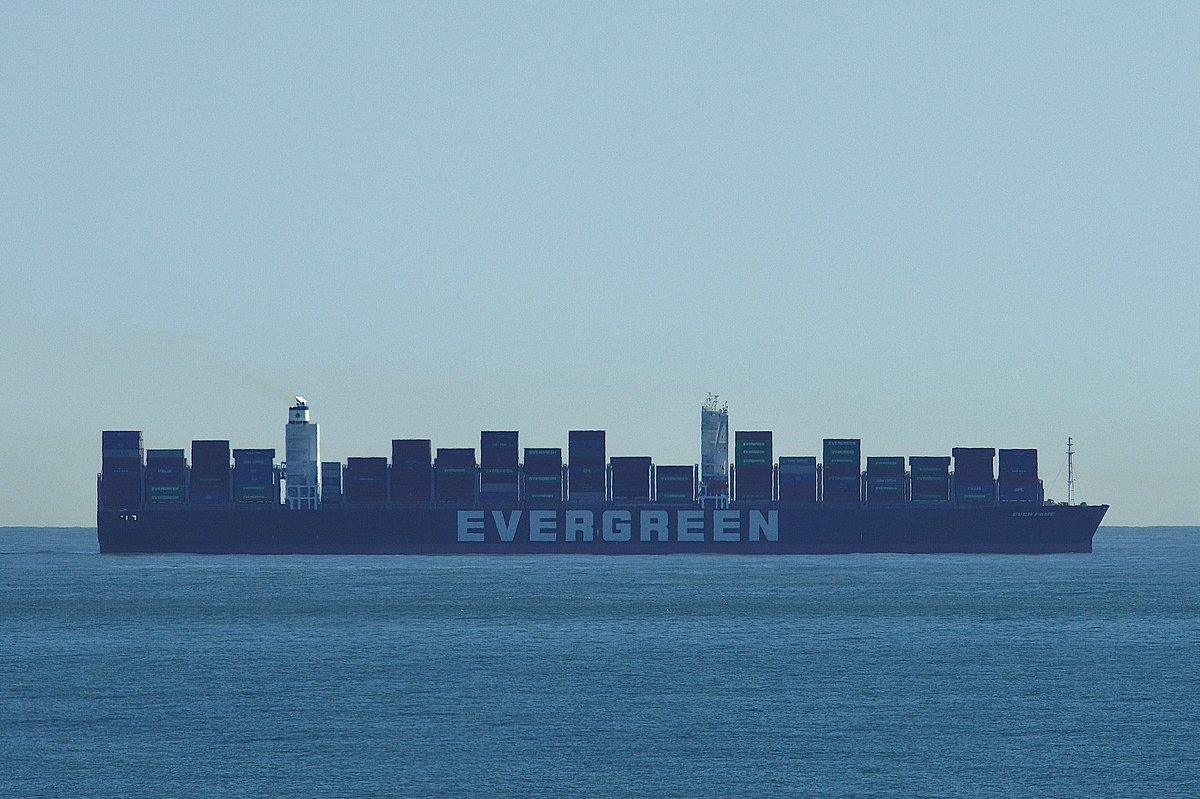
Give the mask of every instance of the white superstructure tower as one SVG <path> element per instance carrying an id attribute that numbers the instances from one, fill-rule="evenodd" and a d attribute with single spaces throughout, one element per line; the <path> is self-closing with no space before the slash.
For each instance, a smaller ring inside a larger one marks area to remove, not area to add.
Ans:
<path id="1" fill-rule="evenodd" d="M 720 403 L 716 394 L 709 394 L 701 410 L 701 475 L 699 491 L 703 507 L 726 508 L 729 502 L 729 471 L 728 458 L 729 446 L 728 403 Z"/>
<path id="2" fill-rule="evenodd" d="M 296 403 L 290 407 L 286 433 L 286 457 L 285 464 L 286 502 L 288 509 L 316 509 L 319 503 L 320 483 L 319 425 L 310 422 L 309 408 L 304 398 L 296 395 Z"/>

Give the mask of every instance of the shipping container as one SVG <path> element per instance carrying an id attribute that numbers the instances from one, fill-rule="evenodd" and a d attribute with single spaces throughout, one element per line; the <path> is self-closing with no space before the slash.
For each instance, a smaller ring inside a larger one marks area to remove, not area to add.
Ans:
<path id="1" fill-rule="evenodd" d="M 102 431 L 102 463 L 119 462 L 134 462 L 141 463 L 144 458 L 143 431 Z"/>
<path id="2" fill-rule="evenodd" d="M 873 477 L 867 476 L 865 494 L 867 503 L 886 504 L 902 503 L 906 500 L 905 480 L 903 476 L 891 476 Z"/>
<path id="3" fill-rule="evenodd" d="M 783 502 L 792 502 L 811 503 L 817 500 L 817 458 L 813 457 L 781 456 L 779 460 L 778 475 L 778 501 Z"/>
<path id="4" fill-rule="evenodd" d="M 243 485 L 234 487 L 234 502 L 241 504 L 261 504 L 266 505 L 278 503 L 277 496 L 274 485 Z"/>
<path id="5" fill-rule="evenodd" d="M 817 470 L 817 458 L 813 456 L 781 456 L 779 459 L 779 472 L 781 476 L 785 474 L 810 475 L 815 475 Z"/>
<path id="6" fill-rule="evenodd" d="M 496 503 L 502 502 L 506 503 L 518 501 L 519 493 L 519 477 L 515 468 L 511 475 L 499 476 L 495 474 L 483 474 L 481 470 L 479 496 L 481 501 Z"/>
<path id="7" fill-rule="evenodd" d="M 439 470 L 452 468 L 457 469 L 464 467 L 476 468 L 475 450 L 471 448 L 436 448 L 435 469 Z"/>
<path id="8" fill-rule="evenodd" d="M 1006 478 L 1017 478 L 1036 481 L 1038 477 L 1038 458 L 1036 449 L 1001 449 L 998 451 L 999 459 L 998 468 L 999 476 L 1002 480 Z"/>
<path id="9" fill-rule="evenodd" d="M 612 499 L 616 501 L 649 501 L 651 482 L 651 457 L 615 457 L 611 459 L 612 475 Z"/>
<path id="10" fill-rule="evenodd" d="M 524 466 L 526 474 L 547 475 L 561 475 L 562 467 L 562 453 L 561 448 L 524 448 Z"/>
<path id="11" fill-rule="evenodd" d="M 971 504 L 990 504 L 995 502 L 996 496 L 995 483 L 991 481 L 966 482 L 958 478 L 956 469 L 956 475 L 953 488 L 955 502 Z"/>
<path id="12" fill-rule="evenodd" d="M 168 504 L 183 504 L 186 500 L 186 488 L 182 485 L 148 485 L 146 497 L 148 503 L 153 505 Z"/>
<path id="13" fill-rule="evenodd" d="M 605 432 L 601 430 L 576 430 L 568 432 L 568 496 L 573 501 L 587 501 L 602 500 L 606 498 L 607 484 L 606 480 L 607 470 L 606 465 Z"/>
<path id="14" fill-rule="evenodd" d="M 475 450 L 471 448 L 437 448 L 434 466 L 434 498 L 437 502 L 450 503 L 474 503 L 478 493 L 478 470 L 475 459 Z"/>
<path id="15" fill-rule="evenodd" d="M 518 431 L 481 431 L 480 465 L 482 469 L 495 468 L 511 468 L 515 470 L 518 466 Z"/>
<path id="16" fill-rule="evenodd" d="M 592 459 L 598 456 L 603 459 L 605 455 L 605 430 L 573 430 L 568 432 L 568 461 L 575 459 L 577 455 L 582 456 L 586 459 Z"/>
<path id="17" fill-rule="evenodd" d="M 342 464 L 338 462 L 322 462 L 320 467 L 321 481 L 321 499 L 322 503 L 337 504 L 342 501 Z"/>
<path id="18" fill-rule="evenodd" d="M 275 456 L 275 449 L 267 448 L 250 449 L 244 448 L 232 449 L 233 458 L 235 463 L 266 463 L 273 464 Z"/>
<path id="19" fill-rule="evenodd" d="M 850 503 L 861 501 L 861 475 L 840 475 L 823 472 L 822 497 L 825 502 Z"/>
<path id="20" fill-rule="evenodd" d="M 950 498 L 950 482 L 948 474 L 943 474 L 938 477 L 926 477 L 918 478 L 914 473 L 910 485 L 910 499 L 914 502 L 947 502 Z"/>
<path id="21" fill-rule="evenodd" d="M 150 449 L 146 451 L 146 463 L 148 467 L 150 464 L 161 465 L 169 465 L 186 466 L 186 455 L 184 449 Z"/>
<path id="22" fill-rule="evenodd" d="M 432 468 L 432 448 L 430 439 L 398 439 L 392 441 L 391 487 L 390 497 L 393 502 L 428 502 L 432 497 L 433 472 Z"/>
<path id="23" fill-rule="evenodd" d="M 145 479 L 147 483 L 174 485 L 185 485 L 188 473 L 187 467 L 172 461 L 152 461 L 144 470 Z"/>
<path id="24" fill-rule="evenodd" d="M 530 502 L 560 502 L 563 498 L 563 481 L 562 452 L 561 448 L 525 448 L 524 453 L 524 498 Z"/>
<path id="25" fill-rule="evenodd" d="M 773 468 L 770 464 L 762 465 L 753 463 L 742 465 L 736 465 L 733 471 L 734 497 L 735 501 L 771 501 L 773 497 Z"/>
<path id="26" fill-rule="evenodd" d="M 191 504 L 228 504 L 231 499 L 229 476 L 228 470 L 224 475 L 207 475 L 197 472 L 194 467 L 190 472 L 189 497 Z"/>
<path id="27" fill-rule="evenodd" d="M 193 475 L 198 474 L 207 477 L 218 477 L 228 474 L 230 467 L 230 442 L 226 440 L 193 440 L 191 446 L 191 458 Z"/>
<path id="28" fill-rule="evenodd" d="M 735 442 L 734 463 L 738 466 L 771 466 L 773 462 L 773 435 L 771 431 L 735 431 Z"/>
<path id="29" fill-rule="evenodd" d="M 251 467 L 235 467 L 233 474 L 233 484 L 235 488 L 241 486 L 270 486 L 275 484 L 277 474 L 274 467 L 265 467 L 256 465 Z"/>
<path id="30" fill-rule="evenodd" d="M 655 501 L 662 503 L 689 503 L 694 502 L 696 489 L 695 480 L 695 467 L 683 465 L 655 466 Z"/>
<path id="31" fill-rule="evenodd" d="M 147 502 L 153 504 L 178 504 L 187 501 L 187 487 L 189 474 L 183 454 L 183 450 L 151 450 L 148 454 L 147 465 L 143 473 L 144 485 L 144 496 Z M 150 452 L 171 453 L 170 455 L 157 455 L 152 458 L 148 456 Z"/>
<path id="32" fill-rule="evenodd" d="M 950 458 L 946 456 L 909 456 L 909 467 L 911 475 L 914 479 L 934 478 L 939 479 L 949 479 Z"/>
<path id="33" fill-rule="evenodd" d="M 275 449 L 233 449 L 234 462 L 233 483 L 235 491 L 235 501 L 237 501 L 237 489 L 244 486 L 267 487 L 275 485 L 277 478 L 274 462 Z"/>
<path id="34" fill-rule="evenodd" d="M 343 500 L 346 504 L 363 503 L 381 503 L 388 500 L 388 460 L 384 457 L 351 457 L 347 459 L 343 479 Z"/>
<path id="35" fill-rule="evenodd" d="M 905 458 L 901 456 L 872 456 L 867 458 L 867 478 L 903 478 L 905 474 Z"/>
<path id="36" fill-rule="evenodd" d="M 824 439 L 822 450 L 822 465 L 824 474 L 847 477 L 852 476 L 858 477 L 861 473 L 861 439 Z"/>
<path id="37" fill-rule="evenodd" d="M 126 430 L 108 430 L 102 432 L 102 449 L 125 450 L 144 450 L 142 431 Z"/>
<path id="38" fill-rule="evenodd" d="M 1004 503 L 1030 503 L 1041 504 L 1043 501 L 1042 484 L 1040 480 L 1032 480 L 1012 478 L 1000 478 L 998 485 L 999 502 Z"/>
<path id="39" fill-rule="evenodd" d="M 959 447 L 952 450 L 954 466 L 955 479 L 971 485 L 978 485 L 988 483 L 994 480 L 993 463 L 995 456 L 995 448 L 965 448 Z"/>

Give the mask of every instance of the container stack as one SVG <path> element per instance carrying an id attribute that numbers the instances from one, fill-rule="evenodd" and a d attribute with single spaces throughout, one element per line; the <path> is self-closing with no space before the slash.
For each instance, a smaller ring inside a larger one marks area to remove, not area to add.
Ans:
<path id="1" fill-rule="evenodd" d="M 993 467 L 996 450 L 992 448 L 973 448 L 957 447 L 952 450 L 954 465 L 953 489 L 955 502 L 967 504 L 990 504 L 995 502 L 995 479 Z"/>
<path id="2" fill-rule="evenodd" d="M 322 504 L 340 505 L 343 499 L 342 490 L 342 464 L 338 462 L 321 462 L 321 500 Z"/>
<path id="3" fill-rule="evenodd" d="M 866 502 L 877 504 L 900 504 L 906 500 L 905 472 L 905 458 L 901 456 L 893 456 L 881 457 L 867 457 L 866 482 Z"/>
<path id="4" fill-rule="evenodd" d="M 394 502 L 427 502 L 431 500 L 432 484 L 432 448 L 430 439 L 401 439 L 392 441 L 392 456 L 390 498 Z"/>
<path id="5" fill-rule="evenodd" d="M 648 457 L 615 457 L 611 459 L 612 475 L 612 500 L 619 501 L 649 502 L 650 498 L 652 459 Z"/>
<path id="6" fill-rule="evenodd" d="M 192 440 L 191 445 L 191 464 L 189 493 L 191 504 L 228 504 L 231 500 L 230 442 L 226 440 Z"/>
<path id="7" fill-rule="evenodd" d="M 518 431 L 482 431 L 481 436 L 480 461 L 480 500 L 488 502 L 516 502 L 518 497 L 519 474 Z"/>
<path id="8" fill-rule="evenodd" d="M 570 501 L 601 501 L 605 499 L 606 489 L 606 463 L 605 432 L 601 430 L 575 430 L 568 433 L 568 485 Z"/>
<path id="9" fill-rule="evenodd" d="M 434 464 L 434 488 L 435 500 L 439 502 L 471 503 L 475 501 L 478 489 L 477 467 L 474 448 L 437 448 Z"/>
<path id="10" fill-rule="evenodd" d="M 736 501 L 772 501 L 773 475 L 773 460 L 772 433 L 768 431 L 736 431 L 735 436 L 735 459 L 734 492 Z"/>
<path id="11" fill-rule="evenodd" d="M 145 495 L 147 503 L 153 505 L 179 505 L 186 502 L 187 496 L 188 471 L 184 449 L 152 449 L 146 451 L 145 486 Z"/>
<path id="12" fill-rule="evenodd" d="M 694 502 L 696 497 L 696 470 L 694 466 L 656 466 L 655 471 L 655 498 L 657 502 L 666 503 L 688 504 Z"/>
<path id="13" fill-rule="evenodd" d="M 827 502 L 848 503 L 856 503 L 861 501 L 861 439 L 823 439 L 823 500 Z"/>
<path id="14" fill-rule="evenodd" d="M 811 503 L 817 500 L 817 460 L 815 456 L 800 457 L 792 456 L 781 456 L 779 460 L 778 479 L 778 498 L 780 502 L 792 502 Z"/>
<path id="15" fill-rule="evenodd" d="M 141 504 L 144 466 L 144 451 L 142 431 L 102 431 L 102 473 L 99 503 L 106 509 L 117 509 L 136 508 Z"/>
<path id="16" fill-rule="evenodd" d="M 948 502 L 950 498 L 950 457 L 911 456 L 909 460 L 911 480 L 910 498 L 913 503 L 924 503 Z"/>
<path id="17" fill-rule="evenodd" d="M 999 502 L 1004 503 L 1040 503 L 1042 499 L 1041 483 L 1038 476 L 1037 449 L 999 449 Z"/>
<path id="18" fill-rule="evenodd" d="M 524 498 L 530 502 L 558 503 L 563 499 L 563 485 L 562 452 L 561 448 L 524 448 Z"/>
<path id="19" fill-rule="evenodd" d="M 346 504 L 383 503 L 387 501 L 388 481 L 388 462 L 386 457 L 349 457 L 347 461 L 344 476 L 343 499 Z"/>
<path id="20" fill-rule="evenodd" d="M 234 502 L 242 504 L 268 505 L 279 504 L 279 488 L 274 461 L 275 449 L 233 449 L 234 465 L 233 480 Z"/>

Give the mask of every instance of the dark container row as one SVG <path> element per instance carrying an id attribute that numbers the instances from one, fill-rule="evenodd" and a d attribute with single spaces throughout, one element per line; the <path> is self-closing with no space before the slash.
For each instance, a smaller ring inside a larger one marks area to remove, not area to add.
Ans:
<path id="1" fill-rule="evenodd" d="M 473 448 L 438 448 L 434 458 L 430 439 L 393 439 L 391 467 L 385 458 L 348 458 L 346 467 L 329 463 L 321 465 L 325 497 L 368 502 L 388 501 L 471 500 L 478 494 L 490 499 L 540 498 L 550 502 L 569 494 L 573 499 L 676 500 L 695 495 L 694 467 L 661 467 L 653 472 L 650 457 L 605 458 L 605 431 L 569 431 L 568 485 L 564 492 L 562 449 L 526 447 L 523 477 L 517 455 L 518 431 L 482 431 L 478 467 Z M 228 502 L 231 491 L 243 497 L 262 496 L 278 486 L 274 449 L 231 449 L 229 440 L 193 440 L 189 481 L 184 449 L 144 450 L 141 431 L 103 431 L 103 503 L 131 506 L 141 501 L 179 501 L 181 491 L 195 501 Z M 813 457 L 781 457 L 773 468 L 771 431 L 738 431 L 735 435 L 733 497 L 744 500 L 810 501 L 818 496 L 828 501 L 883 501 L 904 497 L 906 486 L 903 456 L 869 456 L 863 482 L 860 439 L 824 439 L 822 465 Z M 960 502 L 1038 502 L 1042 496 L 1035 449 L 999 449 L 999 482 L 993 473 L 996 449 L 958 447 L 947 457 L 909 457 L 908 494 L 915 501 L 945 501 L 951 493 L 950 464 L 954 464 L 953 499 Z"/>

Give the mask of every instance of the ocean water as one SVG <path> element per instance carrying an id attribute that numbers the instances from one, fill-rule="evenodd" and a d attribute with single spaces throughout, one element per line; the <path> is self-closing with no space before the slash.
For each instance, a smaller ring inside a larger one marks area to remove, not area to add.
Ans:
<path id="1" fill-rule="evenodd" d="M 1200 528 L 1103 528 L 1091 556 L 586 557 L 395 557 L 99 556 L 93 529 L 0 529 L 0 797 L 475 797 L 1200 796 Z"/>

